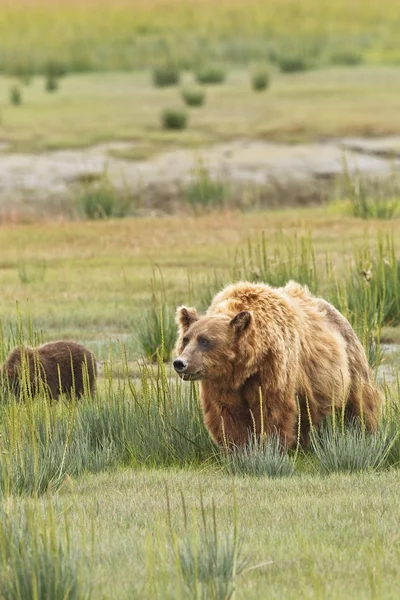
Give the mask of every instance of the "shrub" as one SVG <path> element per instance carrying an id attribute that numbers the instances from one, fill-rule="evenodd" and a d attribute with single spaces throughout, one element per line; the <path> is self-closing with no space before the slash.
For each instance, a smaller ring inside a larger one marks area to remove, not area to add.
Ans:
<path id="1" fill-rule="evenodd" d="M 67 68 L 66 64 L 62 61 L 58 59 L 51 58 L 46 60 L 43 66 L 43 72 L 45 77 L 59 79 L 67 74 Z"/>
<path id="2" fill-rule="evenodd" d="M 178 108 L 168 108 L 163 111 L 161 119 L 163 128 L 166 129 L 181 130 L 185 129 L 187 125 L 187 121 L 188 117 L 186 112 L 182 109 Z"/>
<path id="3" fill-rule="evenodd" d="M 277 63 L 280 69 L 284 73 L 288 73 L 301 72 L 306 70 L 309 66 L 305 58 L 299 55 L 295 54 L 284 54 L 277 57 Z"/>
<path id="4" fill-rule="evenodd" d="M 205 65 L 198 70 L 195 75 L 197 81 L 202 84 L 216 84 L 223 83 L 226 78 L 226 71 L 221 67 L 214 65 Z"/>
<path id="5" fill-rule="evenodd" d="M 249 475 L 259 477 L 268 476 L 272 478 L 278 478 L 292 475 L 294 471 L 294 461 L 282 447 L 278 436 L 274 436 L 266 439 L 252 435 L 248 443 L 222 456 L 222 462 L 227 472 L 234 476 L 238 475 L 245 476 Z"/>
<path id="6" fill-rule="evenodd" d="M 10 100 L 11 104 L 16 106 L 21 104 L 22 102 L 22 94 L 20 86 L 17 84 L 15 84 L 10 87 Z"/>
<path id="7" fill-rule="evenodd" d="M 251 81 L 252 87 L 254 91 L 262 91 L 268 88 L 270 81 L 270 76 L 268 70 L 264 67 L 259 67 L 254 70 L 252 74 Z"/>
<path id="8" fill-rule="evenodd" d="M 226 187 L 223 182 L 216 181 L 211 178 L 207 169 L 206 169 L 201 164 L 194 180 L 185 187 L 184 191 L 184 195 L 187 201 L 192 207 L 211 208 L 218 208 L 223 206 L 224 201 L 226 194 Z"/>
<path id="9" fill-rule="evenodd" d="M 58 88 L 58 81 L 56 77 L 52 76 L 47 76 L 45 80 L 45 87 L 46 91 L 51 92 L 56 91 Z"/>
<path id="10" fill-rule="evenodd" d="M 109 180 L 105 172 L 98 181 L 90 181 L 82 183 L 76 199 L 76 205 L 81 216 L 90 220 L 123 217 L 129 212 L 130 204 L 129 197 L 123 192 L 116 189 Z"/>
<path id="11" fill-rule="evenodd" d="M 310 439 L 312 448 L 317 458 L 321 471 L 326 473 L 339 472 L 346 472 L 350 473 L 366 471 L 375 471 L 385 466 L 389 458 L 391 449 L 398 435 L 397 429 L 381 428 L 375 433 L 366 432 L 357 420 L 351 425 L 345 427 L 341 424 L 335 422 L 335 418 L 325 420 L 317 432 L 313 430 Z"/>
<path id="12" fill-rule="evenodd" d="M 340 50 L 331 54 L 330 60 L 332 64 L 337 65 L 342 65 L 351 66 L 360 64 L 363 62 L 363 58 L 361 54 L 354 50 Z"/>
<path id="13" fill-rule="evenodd" d="M 182 89 L 182 97 L 185 103 L 189 106 L 203 106 L 205 99 L 205 91 L 200 88 L 193 88 L 189 89 Z"/>
<path id="14" fill-rule="evenodd" d="M 169 86 L 178 85 L 180 80 L 180 73 L 178 69 L 175 65 L 171 64 L 165 64 L 154 68 L 152 76 L 153 80 L 153 84 L 157 87 L 165 87 Z"/>

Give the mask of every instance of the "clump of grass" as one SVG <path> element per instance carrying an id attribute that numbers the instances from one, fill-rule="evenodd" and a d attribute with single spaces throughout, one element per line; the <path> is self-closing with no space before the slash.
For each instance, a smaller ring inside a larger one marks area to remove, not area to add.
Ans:
<path id="1" fill-rule="evenodd" d="M 56 77 L 51 76 L 47 76 L 45 80 L 45 87 L 46 91 L 51 92 L 56 91 L 58 88 L 58 81 Z"/>
<path id="2" fill-rule="evenodd" d="M 194 208 L 201 208 L 205 209 L 210 208 L 219 208 L 223 206 L 227 193 L 226 187 L 223 182 L 213 180 L 210 176 L 209 171 L 201 164 L 195 172 L 195 179 L 185 187 L 184 194 L 186 201 Z"/>
<path id="3" fill-rule="evenodd" d="M 266 67 L 260 66 L 253 70 L 251 77 L 251 83 L 253 91 L 262 91 L 266 90 L 269 86 L 270 82 L 270 76 L 269 72 Z"/>
<path id="4" fill-rule="evenodd" d="M 33 600 L 37 598 L 57 600 L 78 600 L 84 598 L 89 599 L 91 595 L 90 587 L 82 576 L 82 560 L 70 547 L 68 537 L 64 542 L 64 536 L 60 537 L 60 533 L 55 523 L 55 517 L 50 501 L 47 508 L 47 518 L 45 519 L 32 508 L 27 507 L 24 514 L 7 514 L 2 508 L 0 512 L 0 539 L 2 551 L 0 555 L 0 597 L 4 600 Z"/>
<path id="5" fill-rule="evenodd" d="M 361 64 L 363 61 L 363 57 L 361 53 L 356 50 L 339 50 L 332 53 L 330 57 L 330 62 L 335 65 L 355 66 Z"/>
<path id="6" fill-rule="evenodd" d="M 282 73 L 291 73 L 302 72 L 308 69 L 309 67 L 308 61 L 304 57 L 299 54 L 286 54 L 282 54 L 277 56 L 276 61 Z"/>
<path id="7" fill-rule="evenodd" d="M 43 70 L 45 78 L 45 90 L 49 92 L 53 92 L 57 90 L 59 86 L 59 79 L 67 74 L 67 66 L 63 61 L 54 58 L 50 58 L 45 62 L 43 66 Z"/>
<path id="8" fill-rule="evenodd" d="M 319 280 L 315 258 L 315 254 L 312 242 L 311 235 L 288 235 L 281 232 L 276 235 L 273 247 L 269 246 L 264 231 L 260 240 L 256 242 L 248 241 L 247 248 L 236 255 L 231 272 L 231 279 L 242 279 L 255 282 L 261 281 L 275 287 L 282 287 L 291 279 L 308 286 L 312 293 L 317 293 Z"/>
<path id="9" fill-rule="evenodd" d="M 153 69 L 152 77 L 154 86 L 159 87 L 164 87 L 178 85 L 180 80 L 180 74 L 179 70 L 175 65 L 170 63 L 165 63 L 167 64 L 160 65 Z"/>
<path id="10" fill-rule="evenodd" d="M 395 326 L 400 324 L 400 262 L 397 258 L 393 235 L 384 238 L 379 234 L 375 250 L 371 249 L 370 245 L 365 243 L 363 248 L 355 252 L 355 264 L 349 268 L 349 275 L 342 283 L 337 285 L 333 295 L 332 301 L 349 319 L 354 326 L 361 326 L 363 319 L 371 331 L 378 329 L 383 326 Z"/>
<path id="11" fill-rule="evenodd" d="M 82 183 L 77 195 L 75 203 L 79 213 L 83 217 L 90 220 L 113 218 L 121 218 L 128 214 L 130 207 L 130 201 L 127 194 L 120 190 L 116 189 L 109 179 L 105 171 L 98 181 L 90 181 Z"/>
<path id="12" fill-rule="evenodd" d="M 224 82 L 226 78 L 226 71 L 222 67 L 215 65 L 204 65 L 197 70 L 195 74 L 196 79 L 198 83 L 205 84 L 219 84 Z"/>
<path id="13" fill-rule="evenodd" d="M 176 334 L 175 311 L 174 309 L 158 302 L 153 298 L 151 302 L 151 306 L 145 311 L 143 316 L 137 323 L 136 336 L 141 352 L 149 359 L 155 361 L 159 356 L 164 362 L 171 358 L 176 339 Z"/>
<path id="14" fill-rule="evenodd" d="M 278 436 L 273 436 L 266 438 L 262 438 L 258 436 L 252 435 L 247 444 L 237 448 L 223 455 L 221 460 L 227 472 L 231 475 L 251 476 L 260 477 L 267 476 L 271 478 L 290 477 L 294 472 L 294 461 L 282 447 L 280 440 Z"/>
<path id="15" fill-rule="evenodd" d="M 400 184 L 398 176 L 394 174 L 386 180 L 382 180 L 382 178 L 368 178 L 363 176 L 358 172 L 353 176 L 350 175 L 345 164 L 345 185 L 344 192 L 350 207 L 350 215 L 364 219 L 379 219 L 388 220 L 392 219 L 395 215 L 400 213 Z"/>
<path id="16" fill-rule="evenodd" d="M 43 282 L 45 278 L 46 272 L 46 264 L 44 261 L 32 262 L 20 261 L 22 262 L 18 263 L 17 270 L 19 279 L 22 284 L 27 285 L 31 283 L 39 282 Z"/>
<path id="17" fill-rule="evenodd" d="M 10 88 L 10 103 L 15 106 L 21 105 L 22 103 L 22 92 L 20 86 L 17 84 L 13 84 Z"/>
<path id="18" fill-rule="evenodd" d="M 198 87 L 196 88 L 186 88 L 182 90 L 182 97 L 185 103 L 189 106 L 200 106 L 204 105 L 205 99 L 205 92 L 203 88 Z"/>
<path id="19" fill-rule="evenodd" d="M 198 598 L 211 598 L 215 600 L 227 600 L 233 597 L 235 590 L 235 580 L 246 568 L 248 561 L 243 552 L 243 541 L 241 533 L 238 528 L 236 499 L 234 495 L 234 523 L 232 532 L 221 532 L 217 525 L 217 515 L 214 501 L 212 505 L 211 517 L 207 518 L 202 494 L 200 498 L 201 508 L 201 516 L 200 523 L 193 522 L 190 527 L 187 522 L 187 507 L 182 493 L 182 501 L 184 517 L 185 531 L 184 536 L 177 535 L 173 530 L 170 522 L 170 543 L 171 551 L 174 561 L 174 570 L 180 580 L 183 597 Z M 169 499 L 167 495 L 167 501 L 169 507 Z"/>
<path id="20" fill-rule="evenodd" d="M 162 126 L 164 129 L 175 130 L 181 130 L 185 129 L 187 125 L 188 117 L 187 113 L 183 109 L 179 108 L 167 108 L 162 111 L 161 120 Z"/>
<path id="21" fill-rule="evenodd" d="M 313 430 L 310 439 L 312 449 L 317 459 L 320 470 L 325 473 L 342 472 L 352 473 L 365 471 L 369 472 L 378 470 L 386 465 L 393 445 L 398 435 L 397 429 L 381 428 L 375 433 L 366 432 L 361 423 L 357 421 L 345 427 L 341 424 L 336 423 L 334 418 L 325 421 L 318 431 Z"/>

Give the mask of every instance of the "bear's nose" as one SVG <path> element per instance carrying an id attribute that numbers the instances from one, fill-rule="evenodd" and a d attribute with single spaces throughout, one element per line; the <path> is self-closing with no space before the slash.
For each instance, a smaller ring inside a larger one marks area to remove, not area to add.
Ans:
<path id="1" fill-rule="evenodd" d="M 181 373 L 186 369 L 187 365 L 188 364 L 184 361 L 180 359 L 176 359 L 175 361 L 174 359 L 173 365 L 177 373 Z"/>

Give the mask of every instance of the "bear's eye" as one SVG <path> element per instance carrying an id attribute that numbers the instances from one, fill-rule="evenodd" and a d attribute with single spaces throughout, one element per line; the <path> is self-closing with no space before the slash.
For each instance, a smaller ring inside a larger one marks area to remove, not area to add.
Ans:
<path id="1" fill-rule="evenodd" d="M 206 349 L 210 348 L 211 345 L 211 341 L 208 339 L 202 336 L 198 337 L 198 344 L 204 349 Z"/>
<path id="2" fill-rule="evenodd" d="M 184 337 L 182 341 L 182 346 L 184 347 L 188 344 L 189 340 L 189 338 L 188 337 Z"/>

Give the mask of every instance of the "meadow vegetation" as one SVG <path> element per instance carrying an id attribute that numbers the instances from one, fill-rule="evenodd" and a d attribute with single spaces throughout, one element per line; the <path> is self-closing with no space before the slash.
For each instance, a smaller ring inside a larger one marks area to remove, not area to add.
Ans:
<path id="1" fill-rule="evenodd" d="M 13 347 L 64 338 L 79 340 L 93 350 L 100 363 L 96 395 L 51 402 L 44 391 L 32 399 L 23 379 L 18 398 L 0 376 L 0 596 L 1 600 L 133 598 L 209 600 L 283 598 L 399 598 L 400 550 L 398 539 L 400 440 L 400 353 L 387 342 L 400 339 L 400 193 L 396 175 L 386 181 L 345 176 L 336 202 L 319 207 L 263 211 L 254 198 L 234 204 L 231 184 L 215 179 L 201 162 L 190 181 L 184 182 L 180 199 L 187 215 L 135 218 L 140 201 L 127 190 L 115 187 L 106 170 L 99 176 L 84 175 L 77 184 L 73 207 L 56 221 L 0 222 L 0 364 Z M 184 3 L 173 0 L 127 1 L 15 2 L 0 0 L 0 138 L 11 150 L 36 151 L 83 146 L 115 140 L 132 140 L 132 149 L 117 152 L 135 161 L 169 149 L 201 146 L 240 138 L 298 142 L 330 137 L 395 134 L 400 132 L 398 101 L 400 89 L 399 2 L 377 3 L 262 0 Z M 204 311 L 224 284 L 241 279 L 281 286 L 293 278 L 333 303 L 350 321 L 363 344 L 383 400 L 378 432 L 365 431 L 363 418 L 344 426 L 344 411 L 333 412 L 318 431 L 311 428 L 309 447 L 283 451 L 277 438 L 251 438 L 247 446 L 233 452 L 215 447 L 204 425 L 197 384 L 179 381 L 170 363 L 176 336 L 175 309 L 182 302 Z"/>

